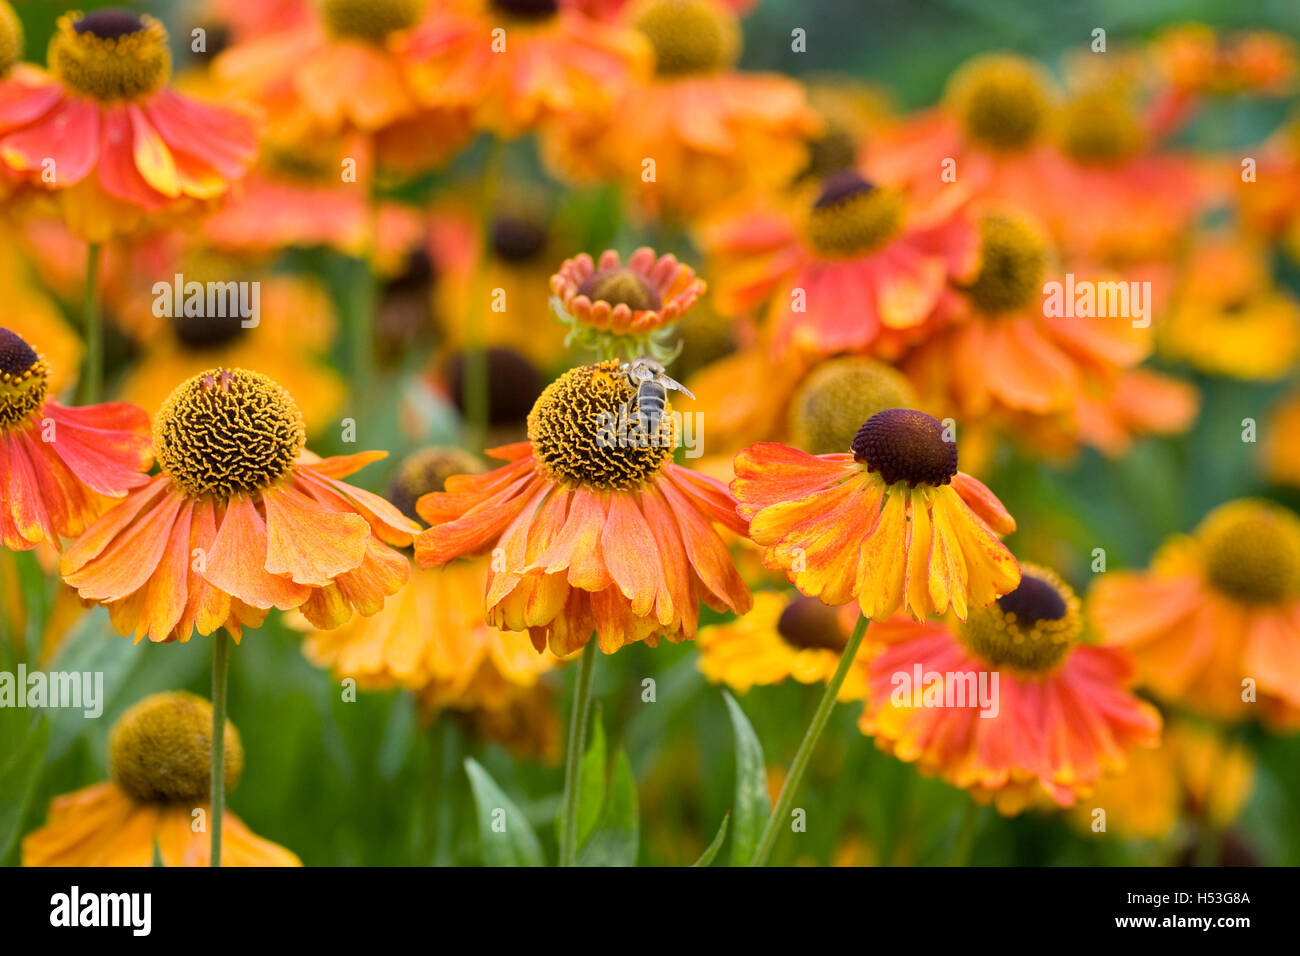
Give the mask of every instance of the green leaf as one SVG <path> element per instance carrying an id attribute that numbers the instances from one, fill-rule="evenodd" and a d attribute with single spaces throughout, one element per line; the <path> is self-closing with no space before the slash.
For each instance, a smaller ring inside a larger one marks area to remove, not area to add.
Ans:
<path id="1" fill-rule="evenodd" d="M 626 752 L 620 749 L 615 756 L 609 795 L 600 824 L 578 856 L 578 864 L 582 866 L 635 866 L 639 844 L 639 811 L 635 780 Z"/>
<path id="2" fill-rule="evenodd" d="M 30 799 L 41 769 L 41 760 L 46 750 L 50 734 L 50 722 L 41 716 L 26 733 L 18 747 L 0 765 L 0 859 L 5 858 L 18 840 Z"/>
<path id="3" fill-rule="evenodd" d="M 544 860 L 540 842 L 517 806 L 501 789 L 486 770 L 472 758 L 466 758 L 464 765 L 471 784 L 476 804 L 480 841 L 484 863 L 489 866 L 543 866 Z"/>
<path id="4" fill-rule="evenodd" d="M 733 729 L 736 757 L 735 819 L 732 834 L 731 866 L 746 866 L 754 856 L 765 824 L 771 811 L 766 782 L 765 765 L 762 747 L 747 717 L 731 695 L 724 691 L 723 695 L 727 705 Z"/>
<path id="5" fill-rule="evenodd" d="M 577 820 L 577 844 L 580 848 L 592 834 L 600 820 L 606 797 L 606 741 L 600 709 L 597 704 L 592 719 L 590 743 L 579 767 Z M 561 813 L 561 830 L 563 821 Z"/>
<path id="6" fill-rule="evenodd" d="M 720 850 L 726 838 L 730 816 L 730 811 L 723 818 L 718 831 L 713 840 L 700 857 L 692 866 L 697 867 L 706 867 L 710 866 Z"/>

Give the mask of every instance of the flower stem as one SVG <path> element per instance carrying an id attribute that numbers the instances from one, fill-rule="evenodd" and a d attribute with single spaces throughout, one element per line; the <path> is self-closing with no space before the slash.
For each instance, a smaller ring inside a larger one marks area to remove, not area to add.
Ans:
<path id="1" fill-rule="evenodd" d="M 213 727 L 211 754 L 210 799 L 210 826 L 211 844 L 210 866 L 217 867 L 221 866 L 222 824 L 225 794 L 224 771 L 224 734 L 227 704 L 228 637 L 225 629 L 219 629 L 212 636 L 212 697 Z"/>
<path id="2" fill-rule="evenodd" d="M 967 800 L 955 839 L 949 866 L 958 867 L 968 866 L 972 856 L 976 837 L 979 827 L 980 807 L 972 800 Z"/>
<path id="3" fill-rule="evenodd" d="M 586 744 L 586 729 L 588 721 L 594 665 L 597 651 L 597 643 L 594 636 L 585 646 L 580 660 L 570 721 L 566 759 L 559 866 L 574 866 L 577 848 L 577 828 L 578 780 L 580 767 Z"/>
<path id="4" fill-rule="evenodd" d="M 773 848 L 780 828 L 787 819 L 795 797 L 814 750 L 834 708 L 839 692 L 856 657 L 870 621 L 861 613 L 841 657 L 836 671 L 828 684 L 788 773 L 781 792 L 763 831 L 751 866 L 764 866 Z"/>
<path id="5" fill-rule="evenodd" d="M 84 404 L 95 404 L 101 399 L 103 372 L 103 330 L 99 302 L 98 279 L 102 246 L 98 243 L 89 243 L 87 247 L 83 304 L 83 331 L 85 339 L 84 370 L 81 385 L 82 400 Z"/>

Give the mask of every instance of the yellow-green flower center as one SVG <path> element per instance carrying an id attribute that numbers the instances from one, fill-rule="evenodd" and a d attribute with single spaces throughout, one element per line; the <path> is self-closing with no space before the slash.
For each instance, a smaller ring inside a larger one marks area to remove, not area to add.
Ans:
<path id="1" fill-rule="evenodd" d="M 989 606 L 971 609 L 966 622 L 956 625 L 957 635 L 970 651 L 993 668 L 1008 666 L 1020 671 L 1035 673 L 1047 672 L 1061 662 L 1082 633 L 1083 626 L 1079 602 L 1073 590 L 1049 569 L 1023 564 L 1021 585 Z"/>
<path id="2" fill-rule="evenodd" d="M 466 450 L 453 446 L 430 446 L 412 453 L 402 461 L 391 484 L 388 497 L 392 504 L 413 520 L 420 520 L 415 506 L 417 501 L 426 494 L 443 491 L 448 477 L 460 474 L 480 474 L 485 470 L 482 461 Z"/>
<path id="3" fill-rule="evenodd" d="M 25 422 L 44 402 L 48 388 L 48 370 L 43 360 L 22 338 L 8 329 L 0 328 L 0 430 Z"/>
<path id="4" fill-rule="evenodd" d="M 827 119 L 822 133 L 806 142 L 808 158 L 805 166 L 795 178 L 796 183 L 826 179 L 855 165 L 858 152 L 858 142 L 849 130 L 832 120 Z"/>
<path id="5" fill-rule="evenodd" d="M 1141 147 L 1142 133 L 1138 118 L 1123 96 L 1111 90 L 1097 90 L 1077 96 L 1068 102 L 1062 111 L 1061 143 L 1063 150 L 1079 163 L 1102 165 L 1119 162 L 1136 154 Z"/>
<path id="6" fill-rule="evenodd" d="M 164 86 L 170 77 L 171 63 L 167 32 L 157 18 L 125 10 L 110 8 L 88 14 L 70 13 L 59 18 L 47 55 L 49 67 L 65 84 L 82 94 L 102 102 L 133 100 L 147 96 Z"/>
<path id="7" fill-rule="evenodd" d="M 715 0 L 650 0 L 641 5 L 632 18 L 633 25 L 648 38 L 655 51 L 656 73 L 661 76 L 673 76 L 717 71 L 731 65 L 739 54 L 740 37 L 738 25 L 733 14 Z"/>
<path id="8" fill-rule="evenodd" d="M 844 650 L 847 640 L 839 624 L 837 609 L 829 606 L 814 598 L 801 595 L 792 600 L 781 613 L 777 623 L 777 631 L 784 642 L 794 648 L 802 650 L 816 650 L 823 649 L 838 652 Z"/>
<path id="9" fill-rule="evenodd" d="M 614 267 L 595 271 L 579 287 L 576 294 L 587 296 L 592 302 L 605 301 L 613 307 L 623 303 L 634 311 L 659 309 L 663 303 L 658 291 L 641 275 L 625 267 Z"/>
<path id="10" fill-rule="evenodd" d="M 323 0 L 321 7 L 322 17 L 329 32 L 336 37 L 355 39 L 373 43 L 383 43 L 392 33 L 413 27 L 420 21 L 425 5 L 425 0 Z"/>
<path id="11" fill-rule="evenodd" d="M 1272 604 L 1300 598 L 1300 520 L 1289 510 L 1270 502 L 1259 500 L 1247 500 L 1222 506 L 1207 516 L 1196 533 L 1204 549 L 1205 573 L 1212 586 L 1234 599 L 1249 604 Z"/>
<path id="12" fill-rule="evenodd" d="M 564 485 L 609 489 L 638 489 L 670 460 L 677 436 L 671 417 L 671 405 L 665 401 L 657 432 L 642 434 L 636 413 L 638 392 L 615 360 L 569 370 L 544 390 L 528 416 L 528 436 L 540 466 L 551 478 Z"/>
<path id="13" fill-rule="evenodd" d="M 991 315 L 1018 310 L 1031 304 L 1040 296 L 1046 266 L 1047 248 L 1045 240 L 1024 220 L 998 213 L 987 213 L 980 218 L 981 260 L 980 270 L 973 283 L 965 288 L 972 302 L 983 313 Z"/>
<path id="14" fill-rule="evenodd" d="M 885 409 L 914 406 L 917 400 L 914 390 L 904 375 L 888 365 L 865 357 L 845 356 L 822 363 L 800 385 L 793 398 L 790 413 L 791 437 L 796 446 L 814 455 L 844 452 L 850 448 L 863 422 Z"/>
<path id="15" fill-rule="evenodd" d="M 1051 110 L 1049 87 L 1042 70 L 1030 61 L 1016 56 L 995 54 L 975 58 L 957 70 L 950 81 L 945 96 L 946 104 L 958 118 L 969 138 L 982 146 L 999 151 L 1021 150 L 1035 143 L 1044 132 Z"/>
<path id="16" fill-rule="evenodd" d="M 851 444 L 851 449 L 857 461 L 866 465 L 869 471 L 878 472 L 886 485 L 904 481 L 913 487 L 920 484 L 939 486 L 949 483 L 958 470 L 958 452 L 955 440 L 940 421 L 920 411 L 904 408 L 893 408 L 876 413 L 861 426 Z"/>
<path id="17" fill-rule="evenodd" d="M 289 393 L 266 376 L 245 370 L 217 368 L 195 376 L 178 387 L 163 404 L 154 423 L 154 448 L 160 467 L 183 491 L 194 497 L 209 495 L 225 500 L 237 494 L 257 494 L 287 475 L 305 444 L 305 429 L 301 413 Z"/>
<path id="18" fill-rule="evenodd" d="M 21 21 L 10 4 L 4 0 L 0 0 L 0 76 L 4 75 L 17 62 L 21 59 L 24 47 L 24 31 Z"/>
<path id="19" fill-rule="evenodd" d="M 113 726 L 109 740 L 109 761 L 111 778 L 129 795 L 140 802 L 191 804 L 208 802 L 212 743 L 212 706 L 207 700 L 187 692 L 164 692 L 147 697 L 126 711 Z M 232 790 L 237 785 L 243 766 L 244 757 L 239 734 L 228 720 L 224 729 L 224 773 L 226 790 Z"/>
<path id="20" fill-rule="evenodd" d="M 851 169 L 833 175 L 825 181 L 822 191 L 809 214 L 806 226 L 807 240 L 820 255 L 830 258 L 853 258 L 873 251 L 885 245 L 901 231 L 903 217 L 903 203 L 901 195 L 893 189 L 874 186 Z"/>

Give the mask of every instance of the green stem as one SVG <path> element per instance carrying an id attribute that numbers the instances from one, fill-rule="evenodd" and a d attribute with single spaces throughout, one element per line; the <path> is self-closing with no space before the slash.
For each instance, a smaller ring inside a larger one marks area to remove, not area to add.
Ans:
<path id="1" fill-rule="evenodd" d="M 84 370 L 81 385 L 83 404 L 93 404 L 99 402 L 102 394 L 103 370 L 103 329 L 99 303 L 98 280 L 102 247 L 99 243 L 88 243 L 87 250 L 83 306 L 83 329 L 85 344 Z"/>
<path id="2" fill-rule="evenodd" d="M 213 729 L 211 755 L 210 796 L 210 821 L 211 851 L 210 866 L 217 867 L 221 866 L 222 826 L 225 793 L 224 770 L 224 734 L 227 704 L 228 638 L 225 629 L 219 629 L 212 635 L 212 693 Z"/>
<path id="3" fill-rule="evenodd" d="M 577 838 L 578 777 L 586 742 L 586 735 L 597 646 L 594 635 L 585 646 L 580 660 L 570 721 L 566 758 L 559 865 L 563 867 L 573 866 L 576 858 Z"/>
<path id="4" fill-rule="evenodd" d="M 764 829 L 751 866 L 764 866 L 772 850 L 781 827 L 788 818 L 795 797 L 810 760 L 837 700 L 838 694 L 856 657 L 870 621 L 861 613 L 841 657 L 836 671 L 826 689 L 787 775 L 783 788 Z"/>
<path id="5" fill-rule="evenodd" d="M 954 842 L 952 854 L 948 866 L 960 867 L 969 865 L 972 856 L 979 823 L 980 807 L 972 800 L 967 800 Z"/>

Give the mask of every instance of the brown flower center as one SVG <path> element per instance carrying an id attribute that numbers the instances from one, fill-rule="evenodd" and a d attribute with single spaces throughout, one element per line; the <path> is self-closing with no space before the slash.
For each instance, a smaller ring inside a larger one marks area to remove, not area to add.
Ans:
<path id="1" fill-rule="evenodd" d="M 824 649 L 838 652 L 843 650 L 847 642 L 839 623 L 837 610 L 812 597 L 800 596 L 790 602 L 782 612 L 777 623 L 777 631 L 785 643 L 797 649 Z"/>
<path id="2" fill-rule="evenodd" d="M 944 425 L 933 417 L 914 409 L 894 408 L 876 413 L 861 426 L 851 445 L 856 460 L 867 465 L 869 470 L 880 474 L 887 486 L 903 480 L 913 487 L 919 484 L 938 486 L 948 484 L 958 470 L 958 452 L 956 443 L 946 432 Z"/>
<path id="3" fill-rule="evenodd" d="M 403 460 L 391 485 L 388 497 L 392 504 L 413 520 L 421 520 L 415 507 L 418 500 L 426 494 L 443 491 L 448 477 L 460 474 L 481 474 L 485 469 L 483 463 L 476 456 L 465 450 L 454 446 L 430 446 L 412 453 Z"/>
<path id="4" fill-rule="evenodd" d="M 808 217 L 806 238 L 820 254 L 829 257 L 853 258 L 878 249 L 896 236 L 902 228 L 903 202 L 900 194 L 894 190 L 875 186 L 852 170 L 844 170 L 828 178 Z"/>
<path id="5" fill-rule="evenodd" d="M 487 350 L 488 420 L 491 426 L 504 426 L 517 425 L 525 420 L 543 388 L 543 376 L 530 361 L 522 355 L 508 348 L 492 347 Z M 465 357 L 463 353 L 457 352 L 448 359 L 444 367 L 444 378 L 454 404 L 462 416 L 467 413 L 467 383 Z"/>
<path id="6" fill-rule="evenodd" d="M 1025 564 L 1020 585 L 988 607 L 972 608 L 966 622 L 957 626 L 958 636 L 970 651 L 993 667 L 1006 665 L 1027 672 L 1044 672 L 1057 665 L 1081 635 L 1083 628 L 1078 599 L 1073 590 L 1054 573 L 1044 568 Z"/>
<path id="7" fill-rule="evenodd" d="M 662 300 L 657 290 L 641 275 L 625 267 L 612 267 L 596 271 L 579 286 L 576 294 L 586 296 L 593 302 L 604 301 L 613 306 L 624 304 L 634 311 L 655 310 L 662 306 Z"/>
<path id="8" fill-rule="evenodd" d="M 128 795 L 140 802 L 191 804 L 208 802 L 212 743 L 212 707 L 208 701 L 191 693 L 177 691 L 160 693 L 145 698 L 126 711 L 113 726 L 109 740 L 109 763 L 111 777 Z M 234 789 L 242 772 L 244 757 L 239 734 L 228 720 L 224 729 L 224 773 L 226 790 Z"/>
<path id="9" fill-rule="evenodd" d="M 43 404 L 48 390 L 48 371 L 43 359 L 19 336 L 6 328 L 0 328 L 0 429 L 7 428 L 25 421 Z"/>
<path id="10" fill-rule="evenodd" d="M 533 260 L 541 253 L 547 243 L 547 229 L 545 223 L 529 218 L 514 216 L 500 216 L 492 221 L 490 235 L 493 252 L 502 260 L 512 263 L 519 263 Z"/>
<path id="11" fill-rule="evenodd" d="M 170 77 L 171 63 L 167 31 L 156 18 L 125 10 L 110 8 L 88 14 L 70 13 L 59 17 L 56 31 L 50 42 L 47 57 L 50 69 L 66 84 L 80 93 L 102 102 L 112 102 L 142 98 L 160 89 Z"/>

